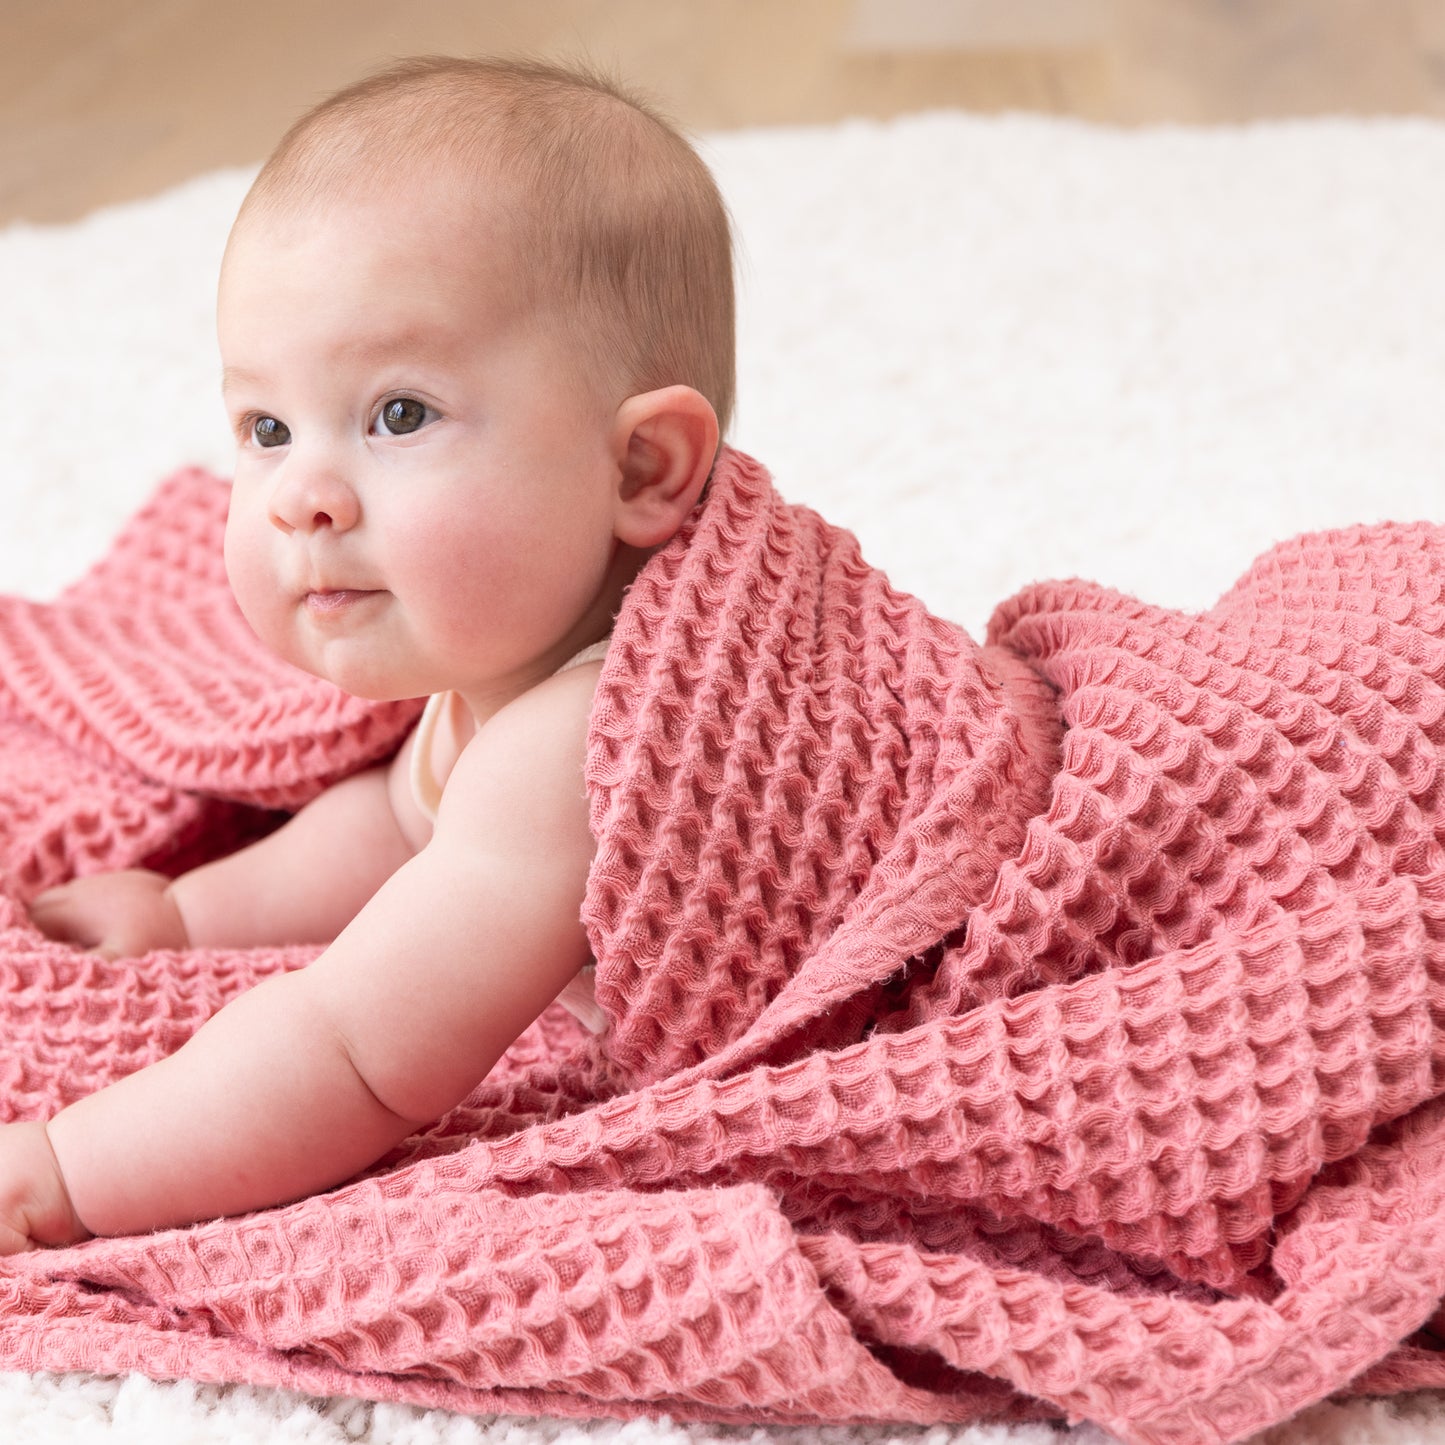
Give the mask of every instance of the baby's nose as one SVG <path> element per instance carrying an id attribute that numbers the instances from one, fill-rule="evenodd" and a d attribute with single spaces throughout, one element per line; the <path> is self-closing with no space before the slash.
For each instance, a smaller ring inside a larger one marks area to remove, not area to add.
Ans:
<path id="1" fill-rule="evenodd" d="M 325 527 L 344 532 L 354 526 L 359 518 L 359 503 L 354 489 L 334 471 L 324 468 L 300 468 L 280 479 L 272 495 L 271 516 L 274 525 L 286 532 L 301 531 L 309 534 Z"/>

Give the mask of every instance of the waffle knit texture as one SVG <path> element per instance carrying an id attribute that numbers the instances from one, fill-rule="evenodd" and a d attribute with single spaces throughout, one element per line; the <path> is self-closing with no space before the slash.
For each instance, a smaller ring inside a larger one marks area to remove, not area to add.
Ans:
<path id="1" fill-rule="evenodd" d="M 1081 581 L 1034 586 L 999 608 L 982 648 L 865 565 L 851 536 L 780 500 L 758 464 L 727 451 L 704 503 L 628 591 L 596 693 L 586 770 L 597 850 L 584 907 L 608 1029 L 596 1039 L 550 1008 L 461 1107 L 349 1184 L 286 1208 L 0 1261 L 0 1365 L 246 1381 L 470 1410 L 780 1422 L 1091 1418 L 1131 1442 L 1235 1441 L 1328 1394 L 1445 1384 L 1444 1358 L 1415 1337 L 1445 1290 L 1445 1050 L 1435 1024 L 1445 1000 L 1445 528 L 1396 524 L 1307 536 L 1273 550 L 1209 613 L 1170 613 Z M 167 480 L 89 575 L 53 604 L 0 601 L 0 1105 L 6 1118 L 37 1118 L 173 1050 L 232 996 L 316 949 L 195 950 L 104 962 L 42 938 L 23 902 L 70 875 L 146 863 L 178 869 L 238 845 L 345 774 L 393 752 L 419 707 L 354 701 L 268 656 L 234 610 L 220 566 L 225 486 L 193 470 Z"/>

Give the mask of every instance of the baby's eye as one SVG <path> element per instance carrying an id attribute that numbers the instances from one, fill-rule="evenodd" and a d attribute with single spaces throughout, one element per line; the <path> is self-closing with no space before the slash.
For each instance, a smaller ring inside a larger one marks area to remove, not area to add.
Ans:
<path id="1" fill-rule="evenodd" d="M 397 397 L 384 404 L 377 418 L 377 423 L 383 427 L 383 434 L 402 435 L 416 432 L 425 424 L 430 408 L 417 399 L 409 397 Z"/>
<path id="2" fill-rule="evenodd" d="M 261 416 L 250 420 L 249 429 L 252 437 L 259 447 L 269 448 L 288 444 L 291 439 L 291 434 L 285 423 L 273 417 Z"/>

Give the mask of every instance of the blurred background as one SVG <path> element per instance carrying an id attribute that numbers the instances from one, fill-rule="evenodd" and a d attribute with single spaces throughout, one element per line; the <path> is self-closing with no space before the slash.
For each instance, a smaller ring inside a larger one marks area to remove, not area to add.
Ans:
<path id="1" fill-rule="evenodd" d="M 1445 115 L 1445 0 L 404 0 L 0 0 L 6 40 L 0 51 L 0 221 L 69 221 L 105 204 L 146 196 L 215 167 L 259 162 L 291 121 L 319 98 L 395 56 L 427 52 L 525 54 L 590 60 L 620 72 L 693 131 L 832 121 L 849 116 L 883 117 L 938 108 L 1041 112 L 1130 126 L 1148 123 L 1214 124 L 1311 115 Z"/>

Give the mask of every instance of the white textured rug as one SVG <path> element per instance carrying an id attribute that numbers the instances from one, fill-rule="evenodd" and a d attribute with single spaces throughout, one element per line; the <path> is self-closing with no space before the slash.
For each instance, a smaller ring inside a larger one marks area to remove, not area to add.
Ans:
<path id="1" fill-rule="evenodd" d="M 741 404 L 732 440 L 769 463 L 783 491 L 855 529 L 872 561 L 978 633 L 995 601 L 1039 576 L 1083 574 L 1171 606 L 1205 606 L 1268 542 L 1296 531 L 1359 520 L 1442 515 L 1445 495 L 1445 125 L 1426 122 L 1307 122 L 1222 130 L 1109 131 L 1071 123 L 942 116 L 716 136 L 707 145 L 737 220 L 742 267 Z M 166 471 L 186 461 L 228 467 L 210 322 L 216 263 L 247 174 L 228 171 L 67 227 L 0 229 L 0 590 L 47 597 L 83 568 Z M 378 1445 L 685 1445 L 725 1439 L 769 1445 L 1045 1445 L 1102 1445 L 1095 1429 L 753 1431 L 671 1425 L 484 1420 L 253 1390 L 77 1376 L 0 1376 L 0 1442 L 372 1442 Z M 1264 1438 L 1271 1445 L 1402 1445 L 1445 1440 L 1445 1404 L 1425 1394 L 1391 1404 L 1322 1405 Z"/>

